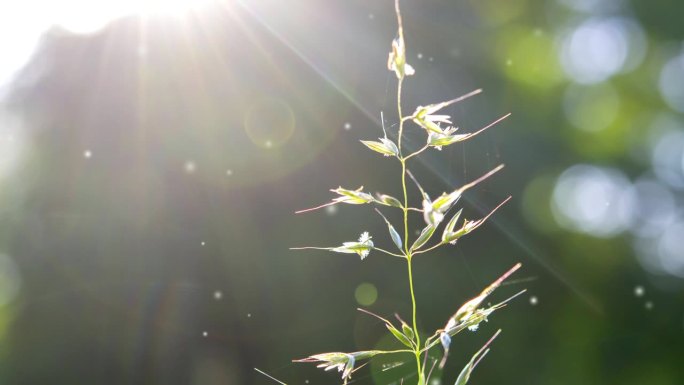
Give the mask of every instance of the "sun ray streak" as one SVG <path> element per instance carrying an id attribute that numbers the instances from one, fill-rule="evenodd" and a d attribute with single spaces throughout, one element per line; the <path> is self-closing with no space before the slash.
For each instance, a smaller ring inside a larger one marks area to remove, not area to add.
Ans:
<path id="1" fill-rule="evenodd" d="M 313 62 L 313 60 L 306 55 L 286 38 L 285 35 L 280 33 L 271 26 L 256 13 L 249 8 L 245 1 L 238 1 L 237 3 L 256 21 L 270 33 L 274 37 L 289 49 L 318 75 L 335 89 L 348 101 L 361 112 L 380 129 L 382 125 L 376 114 L 368 110 L 346 91 L 322 69 Z"/>
<path id="2" fill-rule="evenodd" d="M 599 314 L 603 314 L 602 308 L 599 303 L 569 278 L 552 266 L 541 253 L 532 248 L 529 241 L 523 239 L 522 235 L 515 232 L 512 227 L 505 224 L 502 219 L 495 217 L 491 221 L 507 238 L 528 256 L 581 299 L 586 305 Z M 241 0 L 236 2 L 256 21 L 278 40 L 295 54 L 318 75 L 335 89 L 369 119 L 376 124 L 378 128 L 382 128 L 382 122 L 349 94 L 306 55 L 286 38 L 284 34 L 280 33 L 271 26 L 256 13 L 249 8 L 245 1 Z M 431 164 L 429 164 L 425 158 L 417 157 L 424 166 L 447 185 L 452 185 L 448 177 Z M 482 203 L 473 198 L 465 197 L 466 201 L 472 204 L 481 211 L 483 207 Z M 408 143 L 408 150 L 413 143 Z M 420 146 L 413 146 L 416 150 Z"/>

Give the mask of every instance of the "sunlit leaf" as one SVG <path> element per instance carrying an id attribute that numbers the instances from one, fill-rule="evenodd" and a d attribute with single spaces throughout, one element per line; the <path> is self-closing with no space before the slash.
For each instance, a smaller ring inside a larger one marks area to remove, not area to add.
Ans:
<path id="1" fill-rule="evenodd" d="M 437 121 L 452 123 L 444 118 L 447 115 L 433 115 L 433 114 L 441 109 L 450 105 L 464 100 L 468 98 L 478 94 L 482 92 L 482 89 L 477 89 L 459 97 L 446 101 L 432 104 L 425 106 L 418 106 L 412 116 L 412 117 L 417 118 L 424 118 L 427 116 L 431 115 L 438 117 Z"/>
<path id="2" fill-rule="evenodd" d="M 451 318 L 445 329 L 449 330 L 450 326 L 458 324 L 463 320 L 471 315 L 489 295 L 497 289 L 503 282 L 507 278 L 521 267 L 521 263 L 518 263 L 510 269 L 482 291 L 478 296 L 468 301 L 459 308 L 458 310 Z"/>
<path id="3" fill-rule="evenodd" d="M 407 324 L 402 322 L 402 331 L 405 336 L 411 340 L 414 340 L 415 336 L 413 330 Z"/>
<path id="4" fill-rule="evenodd" d="M 398 0 L 395 0 L 395 11 L 396 13 L 398 26 L 397 31 L 397 37 L 392 42 L 392 49 L 389 54 L 387 66 L 389 70 L 394 71 L 398 79 L 402 79 L 407 75 L 413 75 L 415 72 L 412 66 L 406 63 L 406 51 L 403 32 L 403 25 Z"/>
<path id="5" fill-rule="evenodd" d="M 390 323 L 386 323 L 386 326 L 389 331 L 394 335 L 394 337 L 407 347 L 412 347 L 412 344 L 408 337 L 402 333 L 402 332 L 397 329 Z"/>
<path id="6" fill-rule="evenodd" d="M 339 187 L 329 191 L 335 192 L 341 196 L 332 200 L 339 203 L 358 204 L 364 204 L 373 202 L 374 198 L 370 194 L 363 192 L 363 186 L 355 190 L 350 190 Z"/>
<path id="7" fill-rule="evenodd" d="M 411 342 L 409 338 L 400 331 L 388 320 L 376 314 L 364 309 L 358 308 L 359 311 L 363 312 L 372 316 L 384 322 L 386 327 L 391 333 L 395 338 L 408 347 L 413 347 Z"/>
<path id="8" fill-rule="evenodd" d="M 447 242 L 453 244 L 460 238 L 468 234 L 476 229 L 480 226 L 499 208 L 508 201 L 512 197 L 508 197 L 488 214 L 485 217 L 478 220 L 471 221 L 465 220 L 463 225 L 460 229 L 456 231 L 452 231 L 444 237 L 443 233 L 443 242 Z"/>
<path id="9" fill-rule="evenodd" d="M 402 250 L 403 245 L 401 237 L 399 234 L 391 224 L 387 218 L 378 210 L 376 208 L 376 211 L 383 219 L 387 225 L 388 226 L 388 230 L 392 239 L 394 243 L 401 252 Z"/>
<path id="10" fill-rule="evenodd" d="M 466 140 L 472 136 L 471 134 L 447 135 L 443 135 L 430 133 L 428 140 L 428 144 L 434 147 L 439 150 L 444 146 L 446 146 L 462 141 Z"/>
<path id="11" fill-rule="evenodd" d="M 499 165 L 479 178 L 455 190 L 448 194 L 444 193 L 432 202 L 427 199 L 423 199 L 423 214 L 426 224 L 436 226 L 440 223 L 444 216 L 460 198 L 464 192 L 480 183 L 503 168 L 503 165 Z"/>
<path id="12" fill-rule="evenodd" d="M 334 247 L 294 247 L 289 249 L 294 250 L 304 250 L 308 249 L 315 250 L 326 250 L 340 253 L 357 254 L 361 257 L 362 260 L 366 258 L 374 246 L 372 239 L 368 232 L 363 232 L 358 241 L 350 242 L 344 242 L 342 246 Z"/>
<path id="13" fill-rule="evenodd" d="M 461 208 L 451 219 L 447 224 L 443 232 L 442 237 L 442 243 L 446 243 L 450 241 L 450 236 L 454 233 L 454 229 L 462 212 Z"/>
<path id="14" fill-rule="evenodd" d="M 372 239 L 368 232 L 363 232 L 357 242 L 344 242 L 342 246 L 329 249 L 334 252 L 345 253 L 355 253 L 359 255 L 362 260 L 366 258 L 371 250 L 374 246 Z"/>
<path id="15" fill-rule="evenodd" d="M 412 252 L 413 251 L 417 250 L 421 247 L 426 243 L 427 243 L 434 233 L 436 228 L 437 227 L 433 225 L 429 225 L 423 229 L 420 234 L 411 247 Z"/>
<path id="16" fill-rule="evenodd" d="M 450 209 L 460 198 L 464 190 L 462 189 L 458 189 L 449 194 L 443 194 L 432 202 L 432 206 L 433 210 L 436 210 L 444 213 Z"/>
<path id="17" fill-rule="evenodd" d="M 316 354 L 300 360 L 293 360 L 293 362 L 309 362 L 320 363 L 316 366 L 327 371 L 335 369 L 342 373 L 342 379 L 346 380 L 350 378 L 356 362 L 363 359 L 367 359 L 384 352 L 379 350 L 374 350 L 370 351 L 363 351 L 348 353 L 336 352 Z"/>
<path id="18" fill-rule="evenodd" d="M 428 145 L 434 147 L 439 150 L 441 150 L 442 146 L 446 146 L 469 139 L 475 136 L 505 119 L 511 114 L 509 113 L 475 132 L 464 134 L 455 135 L 454 133 L 457 131 L 457 127 L 448 127 L 440 131 L 430 130 L 428 138 Z"/>
<path id="19" fill-rule="evenodd" d="M 386 138 L 380 138 L 380 142 L 374 141 L 365 141 L 363 140 L 360 142 L 372 150 L 382 154 L 385 156 L 394 156 L 398 155 L 399 150 L 395 143 L 390 140 Z"/>
<path id="20" fill-rule="evenodd" d="M 413 67 L 406 62 L 406 54 L 403 34 L 400 27 L 399 32 L 399 37 L 392 41 L 392 48 L 388 58 L 388 69 L 395 72 L 398 79 L 402 79 L 406 76 L 414 75 L 415 71 Z"/>
<path id="21" fill-rule="evenodd" d="M 413 114 L 411 116 L 413 122 L 427 130 L 430 133 L 444 135 L 444 130 L 440 127 L 439 123 L 451 124 L 450 115 L 435 115 L 434 113 L 443 108 L 477 94 L 481 92 L 481 90 L 476 90 L 460 97 L 444 102 L 417 107 Z"/>
<path id="22" fill-rule="evenodd" d="M 455 385 L 465 385 L 469 380 L 472 373 L 475 368 L 484 357 L 489 351 L 488 347 L 496 337 L 500 334 L 501 330 L 499 330 L 490 340 L 486 342 L 482 348 L 476 352 L 468 363 L 463 369 L 456 380 Z"/>
<path id="23" fill-rule="evenodd" d="M 400 201 L 397 199 L 393 197 L 388 195 L 380 194 L 378 197 L 379 202 L 386 205 L 399 208 L 403 207 Z"/>

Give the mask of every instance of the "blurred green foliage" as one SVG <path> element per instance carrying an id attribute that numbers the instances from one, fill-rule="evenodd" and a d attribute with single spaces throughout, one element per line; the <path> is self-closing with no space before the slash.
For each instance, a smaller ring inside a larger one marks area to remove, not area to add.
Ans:
<path id="1" fill-rule="evenodd" d="M 301 217 L 292 212 L 329 199 L 329 190 L 342 183 L 398 196 L 398 167 L 368 151 L 357 140 L 380 136 L 379 111 L 393 125 L 393 78 L 384 66 L 395 26 L 390 1 L 230 1 L 180 17 L 142 16 L 119 19 L 93 35 L 75 35 L 53 28 L 3 103 L 3 113 L 22 117 L 23 154 L 10 173 L 0 175 L 0 254 L 9 260 L 0 276 L 0 340 L 0 380 L 12 384 L 271 384 L 252 369 L 258 367 L 289 384 L 330 383 L 330 375 L 289 361 L 318 351 L 371 349 L 382 345 L 383 325 L 354 311 L 359 285 L 370 283 L 378 290 L 373 312 L 408 315 L 407 292 L 394 278 L 405 274 L 401 261 L 389 265 L 371 256 L 360 263 L 357 256 L 291 252 L 288 247 L 306 244 L 335 244 L 358 236 L 360 211 L 368 211 L 365 231 L 385 235 L 387 225 L 365 207 L 345 207 Z M 408 51 L 420 80 L 410 86 L 404 105 L 446 100 L 480 87 L 485 94 L 450 109 L 462 132 L 472 132 L 510 110 L 512 118 L 451 151 L 446 161 L 424 155 L 415 173 L 428 175 L 424 186 L 434 195 L 454 189 L 503 161 L 508 167 L 481 190 L 467 193 L 464 215 L 474 219 L 511 192 L 515 200 L 477 233 L 448 250 L 416 261 L 417 295 L 425 331 L 438 328 L 456 308 L 514 261 L 524 262 L 515 290 L 528 287 L 530 296 L 512 303 L 479 332 L 461 339 L 442 375 L 446 382 L 454 381 L 461 367 L 498 326 L 505 330 L 470 382 L 475 383 L 673 385 L 684 383 L 684 298 L 681 251 L 668 246 L 677 235 L 682 197 L 681 166 L 667 166 L 684 121 L 677 96 L 676 58 L 682 55 L 681 1 L 563 0 L 402 1 Z M 660 193 L 631 201 L 631 221 L 615 222 L 618 214 L 592 201 L 636 186 Z M 382 362 L 354 375 L 359 383 L 396 384 L 410 371 L 400 363 Z M 599 187 L 554 194 L 560 174 L 577 164 L 585 164 Z M 661 212 L 678 217 L 662 223 L 647 214 Z M 669 62 L 674 75 L 662 75 Z"/>

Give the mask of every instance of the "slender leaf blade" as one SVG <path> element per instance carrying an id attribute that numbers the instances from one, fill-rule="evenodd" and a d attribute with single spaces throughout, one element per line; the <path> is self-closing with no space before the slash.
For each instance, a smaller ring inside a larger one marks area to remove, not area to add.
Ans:
<path id="1" fill-rule="evenodd" d="M 428 225 L 428 226 L 424 228 L 419 236 L 416 240 L 411 247 L 412 252 L 413 251 L 417 250 L 428 242 L 434 233 L 436 229 L 437 226 L 433 225 Z"/>
<path id="2" fill-rule="evenodd" d="M 407 347 L 413 347 L 409 339 L 401 332 L 397 329 L 391 324 L 386 322 L 386 326 L 389 331 L 394 335 L 394 337 Z"/>

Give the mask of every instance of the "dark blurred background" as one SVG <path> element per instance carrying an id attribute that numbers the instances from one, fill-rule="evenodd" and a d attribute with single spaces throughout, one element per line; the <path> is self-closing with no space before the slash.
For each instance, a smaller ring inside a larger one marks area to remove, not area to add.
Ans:
<path id="1" fill-rule="evenodd" d="M 256 367 L 289 384 L 339 384 L 339 375 L 290 360 L 325 351 L 351 351 L 391 345 L 380 322 L 355 310 L 359 305 L 390 318 L 395 313 L 411 318 L 405 262 L 374 252 L 362 263 L 356 255 L 288 250 L 294 246 L 336 246 L 369 230 L 377 246 L 393 248 L 382 219 L 367 206 L 337 206 L 301 216 L 293 212 L 328 201 L 338 185 L 401 196 L 398 163 L 366 150 L 358 140 L 381 137 L 380 112 L 391 136 L 396 135 L 396 78 L 385 66 L 396 27 L 392 1 L 236 1 L 31 1 L 0 4 L 0 382 L 7 384 L 273 384 Z M 479 230 L 453 246 L 414 260 L 420 325 L 426 334 L 442 326 L 459 306 L 519 260 L 524 266 L 491 300 L 500 300 L 526 287 L 528 291 L 475 332 L 456 337 L 448 366 L 434 375 L 432 385 L 452 383 L 466 360 L 500 327 L 504 331 L 470 380 L 474 384 L 617 384 L 684 385 L 684 2 L 672 0 L 402 0 L 408 56 L 417 73 L 405 82 L 404 109 L 449 99 L 482 87 L 485 93 L 446 109 L 462 132 L 471 132 L 511 111 L 511 118 L 468 141 L 422 156 L 409 166 L 433 197 L 455 188 L 504 162 L 506 169 L 468 193 L 462 203 L 467 218 L 479 218 L 510 194 L 514 199 Z M 353 376 L 358 384 L 411 384 L 411 365 L 380 359 Z M 422 142 L 419 130 L 409 125 L 407 144 L 416 149 Z M 385 210 L 391 220 L 400 223 L 398 214 Z M 416 216 L 412 232 L 422 227 Z"/>

